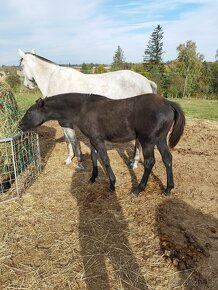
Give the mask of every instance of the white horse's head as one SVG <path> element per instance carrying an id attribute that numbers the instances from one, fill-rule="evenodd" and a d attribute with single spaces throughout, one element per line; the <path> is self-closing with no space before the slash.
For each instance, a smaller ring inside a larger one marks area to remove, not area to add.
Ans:
<path id="1" fill-rule="evenodd" d="M 22 70 L 24 77 L 24 85 L 30 89 L 34 89 L 36 87 L 36 83 L 31 71 L 31 70 L 28 64 L 28 54 L 23 51 L 20 49 L 18 49 L 18 53 L 21 59 L 20 62 L 21 68 L 22 66 Z M 36 54 L 35 50 L 33 49 L 31 52 L 31 54 Z"/>

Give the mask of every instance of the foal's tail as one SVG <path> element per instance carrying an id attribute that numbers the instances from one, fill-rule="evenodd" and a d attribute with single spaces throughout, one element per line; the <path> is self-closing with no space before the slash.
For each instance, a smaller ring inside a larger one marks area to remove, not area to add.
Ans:
<path id="1" fill-rule="evenodd" d="M 180 105 L 176 104 L 178 103 L 172 102 L 170 100 L 170 104 L 174 111 L 174 122 L 172 130 L 170 134 L 169 140 L 169 144 L 170 148 L 172 148 L 176 146 L 180 139 L 183 133 L 185 125 L 185 116 L 183 111 L 180 106 Z"/>

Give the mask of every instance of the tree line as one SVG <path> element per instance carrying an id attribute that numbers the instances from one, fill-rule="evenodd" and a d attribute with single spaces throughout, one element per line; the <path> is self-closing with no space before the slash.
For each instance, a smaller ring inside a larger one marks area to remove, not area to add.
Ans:
<path id="1" fill-rule="evenodd" d="M 218 99 L 218 50 L 216 51 L 215 60 L 214 62 L 208 62 L 204 60 L 204 56 L 197 52 L 197 47 L 196 43 L 190 40 L 183 44 L 180 44 L 177 48 L 177 59 L 163 63 L 163 37 L 164 33 L 161 26 L 157 25 L 151 35 L 145 50 L 142 63 L 138 64 L 129 63 L 125 61 L 124 53 L 120 45 L 115 52 L 111 68 L 112 70 L 131 69 L 156 82 L 158 86 L 158 91 L 165 96 L 170 98 L 174 97 L 178 98 L 189 97 L 196 97 L 212 99 Z"/>

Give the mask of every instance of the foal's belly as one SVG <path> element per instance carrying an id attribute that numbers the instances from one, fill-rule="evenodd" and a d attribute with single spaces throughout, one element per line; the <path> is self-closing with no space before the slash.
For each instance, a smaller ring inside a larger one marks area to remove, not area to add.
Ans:
<path id="1" fill-rule="evenodd" d="M 115 134 L 117 133 L 111 134 L 112 133 L 105 135 L 105 140 L 113 143 L 119 143 L 128 142 L 133 140 L 136 139 L 136 135 L 135 132 L 122 132 L 119 134 Z"/>

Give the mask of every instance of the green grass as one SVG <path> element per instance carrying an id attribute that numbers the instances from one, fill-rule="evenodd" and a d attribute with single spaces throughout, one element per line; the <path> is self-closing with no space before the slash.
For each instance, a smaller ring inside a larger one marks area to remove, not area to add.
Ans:
<path id="1" fill-rule="evenodd" d="M 41 97 L 41 96 L 40 92 L 36 91 L 29 91 L 27 92 L 17 93 L 15 94 L 18 106 L 20 110 L 21 114 L 22 116 L 30 106 L 34 104 L 37 99 Z"/>
<path id="2" fill-rule="evenodd" d="M 218 100 L 213 100 L 195 99 L 172 99 L 172 101 L 179 103 L 183 109 L 187 117 L 192 118 L 214 120 L 218 121 Z"/>
<path id="3" fill-rule="evenodd" d="M 172 101 L 179 103 L 182 107 L 187 117 L 192 118 L 214 120 L 218 121 L 218 100 L 213 100 L 193 99 L 172 99 Z M 18 93 L 16 95 L 16 99 L 22 115 L 23 115 L 28 108 L 33 104 L 35 103 L 35 102 L 41 95 L 39 91 L 26 91 L 28 92 Z"/>

